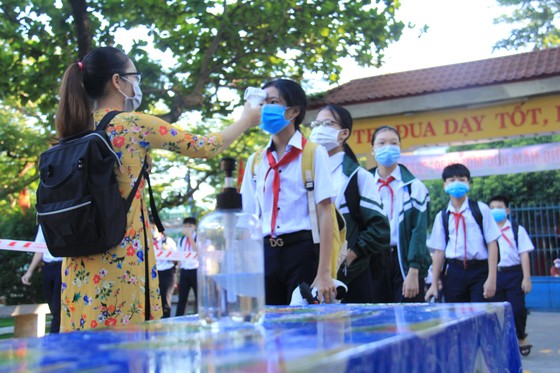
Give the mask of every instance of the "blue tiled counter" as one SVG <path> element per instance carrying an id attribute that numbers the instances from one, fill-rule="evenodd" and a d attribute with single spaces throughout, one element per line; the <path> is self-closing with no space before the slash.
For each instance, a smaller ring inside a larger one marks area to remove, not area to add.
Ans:
<path id="1" fill-rule="evenodd" d="M 69 333 L 40 338 L 7 340 L 0 342 L 0 371 L 37 371 L 160 372 L 299 372 L 304 371 L 327 372 L 522 372 L 521 363 L 511 309 L 508 303 L 475 303 L 471 304 L 364 305 L 318 305 L 302 307 L 268 307 L 264 324 L 259 327 L 239 327 L 214 331 L 200 326 L 196 316 L 179 317 L 116 329 Z"/>

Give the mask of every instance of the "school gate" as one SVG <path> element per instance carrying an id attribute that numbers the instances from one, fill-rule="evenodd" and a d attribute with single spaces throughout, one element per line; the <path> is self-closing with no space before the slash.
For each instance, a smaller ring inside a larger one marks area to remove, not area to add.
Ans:
<path id="1" fill-rule="evenodd" d="M 342 105 L 351 112 L 354 119 L 353 133 L 348 143 L 361 160 L 365 159 L 365 166 L 369 168 L 375 165 L 371 152 L 370 140 L 375 128 L 384 125 L 392 125 L 400 132 L 403 155 L 401 160 L 421 180 L 440 179 L 442 169 L 448 164 L 459 162 L 466 164 L 473 176 L 552 170 L 560 169 L 560 142 L 508 149 L 495 149 L 431 155 L 415 155 L 411 152 L 423 147 L 444 146 L 494 141 L 506 138 L 525 137 L 560 133 L 560 47 L 543 50 L 496 58 L 377 76 L 354 80 L 326 92 L 324 96 L 311 102 L 306 122 L 315 118 L 317 109 L 328 104 Z M 555 237 L 555 247 L 547 247 L 547 258 L 560 253 L 558 246 L 559 237 Z M 535 275 L 547 275 L 541 268 L 550 264 L 545 263 L 533 268 Z M 549 227 L 541 227 L 555 236 L 557 227 L 553 225 Z"/>

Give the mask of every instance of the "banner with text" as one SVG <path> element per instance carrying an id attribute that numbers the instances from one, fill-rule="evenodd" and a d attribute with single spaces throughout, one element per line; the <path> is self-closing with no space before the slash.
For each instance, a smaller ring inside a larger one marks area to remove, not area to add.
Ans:
<path id="1" fill-rule="evenodd" d="M 560 133 L 560 94 L 543 97 L 533 98 L 513 103 L 480 107 L 430 111 L 394 116 L 358 119 L 354 121 L 353 131 L 348 143 L 356 154 L 370 156 L 371 151 L 370 140 L 375 129 L 383 125 L 389 125 L 395 127 L 400 133 L 403 151 L 423 146 L 455 144 L 540 134 Z"/>
<path id="2" fill-rule="evenodd" d="M 405 165 L 417 177 L 421 180 L 440 179 L 443 170 L 448 164 L 461 163 L 468 167 L 472 176 L 482 176 L 554 170 L 560 169 L 560 143 L 550 143 L 523 147 L 455 152 L 438 155 L 403 155 L 399 161 Z"/>

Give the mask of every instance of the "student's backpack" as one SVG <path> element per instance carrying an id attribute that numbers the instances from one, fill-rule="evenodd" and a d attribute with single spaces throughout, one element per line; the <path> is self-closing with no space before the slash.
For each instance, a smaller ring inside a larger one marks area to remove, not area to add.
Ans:
<path id="1" fill-rule="evenodd" d="M 151 210 L 159 230 L 164 231 L 157 213 L 150 185 L 146 157 L 140 173 L 127 199 L 121 197 L 115 173 L 115 162 L 120 166 L 120 160 L 115 152 L 105 132 L 105 128 L 119 111 L 112 111 L 105 115 L 95 130 L 84 132 L 71 137 L 61 139 L 58 143 L 40 155 L 40 181 L 37 191 L 37 219 L 42 229 L 49 252 L 56 257 L 76 257 L 103 253 L 119 244 L 123 239 L 127 225 L 127 213 L 140 184 L 140 180 L 144 177 L 148 184 L 150 195 Z"/>
<path id="2" fill-rule="evenodd" d="M 487 244 L 484 236 L 483 221 L 483 217 L 477 202 L 469 198 L 468 201 L 469 207 L 474 218 L 480 229 L 485 245 Z M 449 225 L 448 227 L 450 211 L 447 211 L 447 206 L 442 208 L 442 215 L 441 213 L 442 218 L 445 235 L 446 241 L 446 245 L 449 240 Z"/>
<path id="3" fill-rule="evenodd" d="M 320 242 L 320 238 L 315 199 L 314 194 L 314 158 L 315 148 L 320 145 L 308 141 L 303 145 L 302 162 L 302 174 L 305 188 L 307 191 L 309 213 L 311 222 L 313 241 L 316 244 Z M 345 259 L 347 254 L 346 229 L 346 224 L 342 215 L 333 203 L 331 203 L 331 212 L 333 224 L 331 265 L 331 274 L 332 278 L 336 278 L 338 269 Z M 251 167 L 252 175 L 254 181 L 256 178 L 256 167 L 262 159 L 265 149 L 262 149 L 256 152 Z"/>

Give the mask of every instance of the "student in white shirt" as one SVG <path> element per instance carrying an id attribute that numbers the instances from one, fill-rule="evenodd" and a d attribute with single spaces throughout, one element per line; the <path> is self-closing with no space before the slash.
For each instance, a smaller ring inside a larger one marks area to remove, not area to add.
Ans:
<path id="1" fill-rule="evenodd" d="M 305 93 L 296 82 L 285 79 L 278 79 L 267 83 L 262 87 L 268 95 L 262 108 L 260 128 L 272 135 L 268 143 L 259 163 L 255 168 L 256 177 L 253 179 L 252 163 L 256 157 L 254 153 L 248 160 L 241 189 L 244 210 L 256 214 L 261 220 L 264 239 L 265 255 L 265 281 L 266 303 L 270 305 L 286 305 L 290 303 L 292 293 L 302 281 L 318 289 L 318 300 L 328 303 L 334 300 L 336 290 L 330 271 L 332 248 L 331 240 L 333 227 L 331 212 L 331 202 L 335 196 L 330 177 L 328 155 L 324 147 L 319 146 L 315 149 L 314 160 L 314 190 L 320 235 L 320 245 L 313 245 L 307 197 L 302 174 L 302 150 L 306 141 L 299 129 L 306 112 L 307 100 Z"/>
<path id="2" fill-rule="evenodd" d="M 42 264 L 43 288 L 52 317 L 50 328 L 50 333 L 55 334 L 59 333 L 60 329 L 61 290 L 61 267 L 63 258 L 53 257 L 47 250 L 45 253 L 37 252 L 34 255 L 26 273 L 21 278 L 23 285 L 31 285 L 31 277 L 34 271 Z M 36 235 L 35 242 L 40 243 L 45 243 L 45 239 L 40 225 Z"/>
<path id="3" fill-rule="evenodd" d="M 508 197 L 503 196 L 493 196 L 489 202 L 491 212 L 501 231 L 501 235 L 498 239 L 499 257 L 496 293 L 493 301 L 500 302 L 506 301 L 511 304 L 514 315 L 515 326 L 521 354 L 525 356 L 529 355 L 532 347 L 528 342 L 526 332 L 527 310 L 525 306 L 525 295 L 531 291 L 532 287 L 530 273 L 530 260 L 529 253 L 534 250 L 534 246 L 529 237 L 524 227 L 510 221 L 507 217 L 510 213 Z"/>
<path id="4" fill-rule="evenodd" d="M 446 193 L 450 195 L 450 202 L 445 210 L 448 230 L 448 238 L 446 234 L 441 211 L 436 215 L 431 234 L 427 246 L 434 251 L 432 256 L 433 262 L 432 284 L 426 293 L 425 298 L 427 300 L 438 295 L 437 285 L 442 271 L 443 294 L 446 302 L 480 302 L 489 301 L 495 294 L 498 251 L 496 241 L 501 233 L 486 204 L 481 202 L 469 201 L 467 194 L 470 188 L 470 172 L 467 167 L 461 164 L 453 164 L 444 168 L 442 176 Z M 473 208 L 478 208 L 482 218 L 482 230 L 474 216 Z"/>
<path id="5" fill-rule="evenodd" d="M 156 254 L 156 268 L 158 272 L 159 284 L 159 289 L 162 302 L 162 308 L 163 314 L 162 318 L 169 318 L 171 315 L 171 308 L 172 298 L 176 281 L 175 279 L 177 263 L 173 261 L 164 259 L 157 259 L 157 252 Z M 164 250 L 177 251 L 177 247 L 174 240 L 158 230 L 152 218 L 150 216 L 150 221 L 152 232 L 153 242 L 155 250 Z"/>
<path id="6" fill-rule="evenodd" d="M 199 265 L 197 248 L 196 245 L 196 230 L 197 220 L 193 217 L 188 217 L 183 220 L 182 230 L 183 236 L 179 239 L 178 246 L 178 251 L 186 252 L 186 258 L 180 262 L 179 291 L 179 295 L 176 313 L 176 316 L 184 316 L 189 294 L 192 288 L 195 297 L 194 312 L 195 314 L 197 311 L 197 270 Z"/>
<path id="7" fill-rule="evenodd" d="M 346 222 L 348 249 L 346 260 L 339 269 L 337 278 L 348 285 L 348 290 L 342 300 L 343 303 L 372 303 L 376 302 L 371 264 L 373 257 L 381 255 L 381 251 L 389 251 L 390 233 L 389 222 L 385 213 L 377 190 L 370 187 L 374 183 L 372 174 L 359 165 L 358 159 L 346 142 L 351 134 L 353 122 L 352 117 L 348 110 L 338 105 L 327 105 L 319 110 L 315 121 L 311 122 L 312 131 L 310 137 L 311 141 L 321 144 L 328 151 L 332 180 L 337 196 L 335 202 L 336 206 L 343 215 Z"/>

